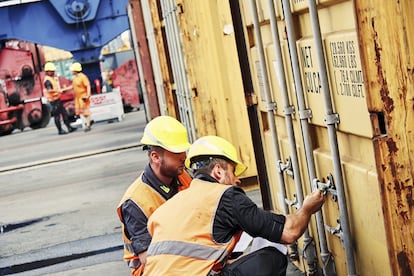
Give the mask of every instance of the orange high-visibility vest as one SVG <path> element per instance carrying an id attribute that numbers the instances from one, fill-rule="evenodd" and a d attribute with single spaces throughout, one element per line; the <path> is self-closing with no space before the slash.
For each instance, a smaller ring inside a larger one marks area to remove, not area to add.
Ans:
<path id="1" fill-rule="evenodd" d="M 73 90 L 75 94 L 75 96 L 80 98 L 88 96 L 88 94 L 87 87 L 90 86 L 90 82 L 88 78 L 85 74 L 81 73 L 79 73 L 75 76 L 74 77 L 72 83 Z"/>
<path id="2" fill-rule="evenodd" d="M 50 81 L 52 85 L 52 90 L 49 90 L 44 87 L 44 93 L 47 98 L 49 102 L 52 102 L 60 99 L 61 95 L 61 93 L 59 90 L 59 84 L 55 77 L 45 75 L 44 82 L 45 85 L 46 81 Z"/>
<path id="3" fill-rule="evenodd" d="M 216 271 L 226 262 L 227 258 L 233 250 L 236 243 L 240 237 L 239 233 L 231 238 L 227 243 L 219 243 L 213 240 L 213 223 L 219 202 L 224 192 L 231 186 L 194 179 L 189 188 L 177 194 L 153 213 L 148 222 L 148 229 L 152 237 L 152 241 L 147 252 L 147 263 L 144 269 L 144 275 L 167 275 L 172 276 L 177 275 L 207 275 L 212 269 Z"/>
<path id="4" fill-rule="evenodd" d="M 192 180 L 192 178 L 185 170 L 182 174 L 178 175 L 178 180 L 181 184 L 182 185 L 178 187 L 179 192 L 180 191 L 182 191 L 188 188 L 189 187 Z"/>
<path id="5" fill-rule="evenodd" d="M 117 212 L 120 220 L 122 224 L 122 232 L 124 243 L 124 258 L 128 263 L 129 267 L 136 269 L 140 267 L 139 257 L 134 254 L 131 240 L 126 236 L 124 221 L 122 217 L 122 213 L 121 209 L 122 204 L 127 200 L 133 200 L 138 207 L 140 208 L 147 218 L 161 205 L 166 201 L 159 193 L 148 185 L 142 182 L 142 173 L 129 188 L 128 188 L 117 207 Z M 191 181 L 191 177 L 185 172 L 179 176 L 179 181 L 182 185 L 182 187 L 188 187 Z"/>

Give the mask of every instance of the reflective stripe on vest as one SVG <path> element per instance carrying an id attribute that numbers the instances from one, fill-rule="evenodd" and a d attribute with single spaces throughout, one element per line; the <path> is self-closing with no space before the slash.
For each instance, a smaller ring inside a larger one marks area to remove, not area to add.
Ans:
<path id="1" fill-rule="evenodd" d="M 153 213 L 148 222 L 148 229 L 153 238 L 147 252 L 147 262 L 145 268 L 144 275 L 181 275 L 185 272 L 191 271 L 192 275 L 206 275 L 213 269 L 219 271 L 221 266 L 232 251 L 239 235 L 233 236 L 229 241 L 222 243 L 214 241 L 212 232 L 214 219 L 221 198 L 224 192 L 232 186 L 204 181 L 199 179 L 194 179 L 189 188 L 179 193 L 165 203 Z"/>
<path id="2" fill-rule="evenodd" d="M 183 242 L 177 241 L 161 241 L 151 245 L 147 252 L 147 256 L 160 255 L 164 254 L 171 255 L 177 255 L 196 259 L 209 260 L 216 260 L 220 259 L 226 252 L 226 250 L 222 248 L 213 248 L 209 246 L 205 246 L 192 243 Z"/>

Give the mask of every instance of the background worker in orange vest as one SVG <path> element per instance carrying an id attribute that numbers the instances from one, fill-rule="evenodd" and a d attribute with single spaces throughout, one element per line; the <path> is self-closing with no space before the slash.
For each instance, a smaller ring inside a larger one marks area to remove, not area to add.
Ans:
<path id="1" fill-rule="evenodd" d="M 60 135 L 68 133 L 62 129 L 61 120 L 61 116 L 69 132 L 72 132 L 76 130 L 76 128 L 71 127 L 66 110 L 63 105 L 60 99 L 63 91 L 70 89 L 70 87 L 63 89 L 60 88 L 59 79 L 55 77 L 55 73 L 56 67 L 52 62 L 47 62 L 44 67 L 45 75 L 46 73 L 43 83 L 44 87 L 43 89 L 44 93 L 48 100 L 52 108 L 52 113 L 54 117 L 54 121 L 58 131 L 59 136 Z"/>
<path id="2" fill-rule="evenodd" d="M 246 166 L 239 161 L 236 148 L 226 140 L 217 136 L 205 136 L 195 141 L 190 148 L 186 161 L 186 166 L 194 171 L 194 178 L 189 188 L 181 192 L 154 211 L 148 222 L 148 230 L 152 236 L 152 240 L 147 252 L 147 263 L 144 270 L 144 275 L 156 276 L 161 275 L 177 276 L 182 275 L 259 275 L 263 276 L 286 275 L 287 257 L 274 247 L 265 247 L 247 255 L 243 256 L 231 263 L 227 261 L 243 231 L 254 237 L 260 237 L 270 241 L 288 244 L 292 243 L 302 235 L 308 224 L 312 214 L 320 209 L 324 201 L 323 193 L 317 190 L 305 199 L 302 206 L 295 214 L 286 215 L 280 215 L 260 209 L 237 185 L 241 184 L 238 177 L 246 170 Z"/>
<path id="3" fill-rule="evenodd" d="M 118 215 L 122 224 L 122 231 L 124 242 L 124 258 L 132 269 L 132 275 L 141 275 L 144 266 L 146 262 L 146 252 L 151 240 L 150 236 L 147 229 L 147 221 L 152 212 L 173 196 L 180 190 L 187 188 L 191 181 L 191 177 L 185 172 L 185 167 L 184 162 L 186 158 L 186 152 L 190 145 L 186 128 L 177 119 L 167 116 L 159 116 L 150 121 L 146 126 L 141 141 L 144 147 L 148 152 L 149 162 L 141 174 L 129 187 L 122 198 L 117 209 Z"/>
<path id="4" fill-rule="evenodd" d="M 90 81 L 86 75 L 82 73 L 82 67 L 80 63 L 76 62 L 70 66 L 70 70 L 71 70 L 74 76 L 72 82 L 72 86 L 74 91 L 75 99 L 74 98 L 75 104 L 75 111 L 76 115 L 80 117 L 82 122 L 82 127 L 85 132 L 91 130 L 91 119 L 90 106 L 91 86 Z"/>

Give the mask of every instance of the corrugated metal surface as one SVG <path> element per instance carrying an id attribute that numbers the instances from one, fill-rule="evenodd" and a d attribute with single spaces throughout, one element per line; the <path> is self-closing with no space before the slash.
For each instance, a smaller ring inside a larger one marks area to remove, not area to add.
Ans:
<path id="1" fill-rule="evenodd" d="M 413 64 L 413 48 L 414 4 L 411 0 L 397 1 L 371 1 L 367 2 L 359 0 L 355 2 L 362 61 L 364 65 L 364 74 L 367 79 L 366 83 L 368 106 L 374 126 L 374 134 L 373 139 L 376 165 L 378 173 L 378 183 L 384 217 L 388 248 L 393 275 L 414 275 L 414 208 L 413 185 L 414 174 L 413 165 L 413 147 L 414 143 L 413 126 L 414 111 L 413 104 L 414 95 Z"/>
<path id="2" fill-rule="evenodd" d="M 308 241 L 314 239 L 319 268 L 325 270 L 324 255 L 330 255 L 329 264 L 337 272 L 324 275 L 413 275 L 413 171 L 412 167 L 413 123 L 413 73 L 412 48 L 413 5 L 409 0 L 385 3 L 378 0 L 342 0 L 296 1 L 247 0 L 239 1 L 242 11 L 245 39 L 254 91 L 244 94 L 246 80 L 241 76 L 247 71 L 243 67 L 239 41 L 235 35 L 233 19 L 236 5 L 230 1 L 169 0 L 167 12 L 177 20 L 176 38 L 179 44 L 173 45 L 171 39 L 164 38 L 159 52 L 165 66 L 172 74 L 163 73 L 164 80 L 171 84 L 171 90 L 165 93 L 177 93 L 168 104 L 169 113 L 191 116 L 195 125 L 188 125 L 198 137 L 209 134 L 220 135 L 232 141 L 238 147 L 242 160 L 250 167 L 245 177 L 254 177 L 261 168 L 256 167 L 257 156 L 253 152 L 252 138 L 256 133 L 249 107 L 256 106 L 271 197 L 271 204 L 277 212 L 295 212 L 295 206 L 316 182 L 331 185 L 323 211 L 314 218 L 305 236 L 298 241 L 300 255 L 307 249 Z M 276 24 L 280 46 L 275 44 L 272 12 L 268 7 L 269 2 L 275 6 Z M 309 272 L 312 266 L 303 255 L 296 264 L 303 270 Z M 159 27 L 160 32 L 169 32 L 165 15 Z M 180 53 L 172 51 L 171 47 L 179 47 Z M 282 59 L 278 58 L 277 51 L 280 47 Z M 160 17 L 153 17 L 153 21 L 159 23 Z M 158 1 L 158 11 L 163 9 Z M 318 40 L 318 30 L 322 39 Z"/>
<path id="3" fill-rule="evenodd" d="M 256 173 L 250 135 L 245 131 L 250 128 L 248 119 L 240 72 L 240 68 L 233 65 L 238 63 L 237 51 L 235 44 L 231 15 L 227 1 L 184 1 L 183 6 L 183 11 L 180 21 L 189 73 L 192 91 L 192 101 L 194 108 L 194 116 L 197 128 L 197 136 L 211 134 L 220 135 L 232 141 L 238 149 L 242 160 L 250 167 L 246 175 L 255 175 Z"/>
<path id="4" fill-rule="evenodd" d="M 372 135 L 369 115 L 366 105 L 366 99 L 356 31 L 352 18 L 354 18 L 352 2 L 330 1 L 330 6 L 319 8 L 320 27 L 322 32 L 334 113 L 338 113 L 340 122 L 337 126 L 337 134 L 346 199 L 350 221 L 351 239 L 355 248 L 350 248 L 354 254 L 360 275 L 386 275 L 390 274 L 387 256 L 386 238 L 382 214 L 376 207 L 382 206 L 376 177 L 375 160 L 370 139 Z M 309 120 L 313 146 L 313 156 L 316 168 L 316 178 L 327 182 L 327 176 L 333 173 L 333 163 L 326 124 L 326 111 L 323 104 L 323 95 L 320 69 L 318 63 L 315 43 L 311 27 L 307 1 L 294 1 L 292 7 L 296 32 L 296 44 L 305 102 L 312 115 Z M 279 107 L 276 118 L 282 154 L 282 159 L 287 159 L 292 154 L 288 147 L 291 142 L 287 139 L 283 117 L 280 90 L 278 78 L 283 77 L 288 80 L 289 95 L 295 110 L 299 110 L 297 103 L 290 70 L 285 70 L 284 76 L 278 76 L 274 64 L 281 61 L 274 58 L 274 47 L 268 22 L 261 21 L 261 30 L 266 52 L 266 61 L 272 87 L 272 96 Z M 328 250 L 333 254 L 337 275 L 347 275 L 347 256 L 340 238 L 334 235 L 327 234 Z M 307 163 L 301 136 L 302 135 L 297 112 L 294 121 L 294 130 L 298 137 L 295 141 L 300 156 L 301 178 L 305 194 L 310 192 L 311 180 L 306 173 Z M 324 224 L 333 228 L 337 227 L 341 216 L 336 199 L 328 196 L 323 211 Z M 282 34 L 280 38 L 285 58 L 284 62 L 286 69 L 290 69 L 289 51 L 283 30 L 285 23 L 280 17 L 278 21 Z M 288 199 L 294 199 L 297 194 L 292 178 L 285 176 Z M 252 60 L 258 65 L 257 48 L 252 47 Z M 315 228 L 311 226 L 310 233 L 318 242 L 318 236 Z M 277 205 L 281 211 L 283 202 L 279 193 L 274 196 L 279 199 Z M 296 264 L 307 271 L 306 261 L 302 260 Z M 278 187 L 280 183 L 275 182 L 277 178 L 271 178 L 272 186 Z M 257 91 L 262 91 L 261 82 L 257 81 Z M 363 208 L 367 201 L 373 208 Z M 304 249 L 303 241 L 299 241 L 299 246 Z M 385 264 L 381 266 L 372 266 L 372 263 Z M 268 155 L 267 160 L 273 160 L 274 156 Z M 253 11 L 246 8 L 245 12 L 249 14 Z M 266 4 L 260 1 L 261 9 Z M 375 248 L 375 255 L 370 251 Z M 265 140 L 270 139 L 264 135 Z M 280 10 L 277 14 L 283 14 Z"/>
<path id="5" fill-rule="evenodd" d="M 246 130 L 250 128 L 239 68 L 233 65 L 238 63 L 237 52 L 234 42 L 234 35 L 228 3 L 224 2 L 200 1 L 164 1 L 158 7 L 160 12 L 153 18 L 154 26 L 162 26 L 156 34 L 160 35 L 164 33 L 165 37 L 163 47 L 159 47 L 160 59 L 166 62 L 162 67 L 171 69 L 171 76 L 166 75 L 167 70 L 163 71 L 164 82 L 170 83 L 166 92 L 167 98 L 172 99 L 176 102 L 167 101 L 169 114 L 179 111 L 177 115 L 193 134 L 193 139 L 209 134 L 219 135 L 233 141 L 238 149 L 242 159 L 249 167 L 247 176 L 257 175 L 254 160 L 254 156 L 251 138 Z M 162 23 L 157 22 L 162 19 Z M 174 20 L 179 25 L 175 25 Z"/>

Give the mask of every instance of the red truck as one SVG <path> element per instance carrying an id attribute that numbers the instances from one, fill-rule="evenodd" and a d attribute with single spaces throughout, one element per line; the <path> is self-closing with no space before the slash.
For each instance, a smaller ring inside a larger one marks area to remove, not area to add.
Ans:
<path id="1" fill-rule="evenodd" d="M 23 131 L 27 127 L 34 129 L 42 128 L 47 126 L 51 117 L 51 111 L 46 99 L 43 94 L 43 82 L 44 74 L 42 66 L 45 63 L 42 49 L 35 44 L 16 40 L 5 42 L 0 50 L 0 136 L 10 134 L 16 129 Z M 69 90 L 62 95 L 62 101 L 67 111 L 70 118 L 74 117 L 73 91 Z M 62 77 L 58 77 L 61 87 L 71 86 L 71 80 Z"/>
<path id="2" fill-rule="evenodd" d="M 17 41 L 10 41 L 3 44 L 3 48 L 0 49 L 0 135 L 6 135 L 11 133 L 15 129 L 23 130 L 26 126 L 35 129 L 45 127 L 49 123 L 50 117 L 50 110 L 47 104 L 43 99 L 41 76 L 38 72 L 40 68 L 36 68 L 43 58 L 34 44 Z"/>
<path id="3" fill-rule="evenodd" d="M 32 43 L 15 40 L 5 41 L 0 49 L 0 136 L 10 134 L 16 129 L 22 131 L 28 127 L 35 129 L 42 128 L 47 126 L 51 118 L 50 107 L 46 99 L 43 94 L 43 81 L 44 75 L 43 66 L 45 62 L 44 56 L 42 48 Z M 138 85 L 139 79 L 135 60 L 129 59 L 112 71 L 112 86 L 120 88 L 123 105 L 125 112 L 139 110 L 140 104 L 140 97 L 138 89 Z M 64 92 L 61 99 L 70 119 L 74 121 L 75 116 L 74 105 L 73 101 L 74 97 L 73 90 L 69 90 Z M 71 80 L 61 76 L 59 76 L 60 87 L 71 86 Z M 94 91 L 98 93 L 102 91 Z"/>

